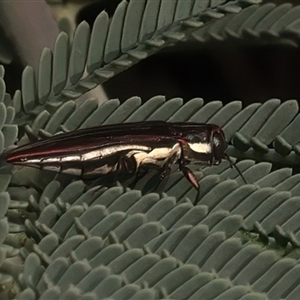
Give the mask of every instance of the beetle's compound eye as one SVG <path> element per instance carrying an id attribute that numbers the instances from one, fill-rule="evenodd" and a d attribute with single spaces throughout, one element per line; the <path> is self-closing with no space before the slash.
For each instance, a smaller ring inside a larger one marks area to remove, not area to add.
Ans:
<path id="1" fill-rule="evenodd" d="M 224 159 L 224 154 L 227 147 L 227 143 L 225 140 L 225 136 L 222 130 L 214 132 L 213 137 L 213 142 L 212 140 L 213 146 L 214 164 L 219 164 L 222 160 L 223 157 Z"/>

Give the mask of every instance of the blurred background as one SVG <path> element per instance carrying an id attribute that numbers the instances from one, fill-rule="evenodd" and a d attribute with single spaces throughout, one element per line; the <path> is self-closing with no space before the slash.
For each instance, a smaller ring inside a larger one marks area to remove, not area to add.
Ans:
<path id="1" fill-rule="evenodd" d="M 132 96 L 139 96 L 144 101 L 155 95 L 165 95 L 167 99 L 174 97 L 181 97 L 185 100 L 195 97 L 202 97 L 205 101 L 218 100 L 225 102 L 236 100 L 242 100 L 246 104 L 256 102 L 263 102 L 271 98 L 278 98 L 282 100 L 293 99 L 300 99 L 300 52 L 299 45 L 300 39 L 277 39 L 271 35 L 273 31 L 262 33 L 259 37 L 245 34 L 238 36 L 231 36 L 227 34 L 213 35 L 205 34 L 200 30 L 194 34 L 197 39 L 193 39 L 188 43 L 177 44 L 176 46 L 164 49 L 156 55 L 148 58 L 105 83 L 103 87 L 108 98 L 118 98 L 123 101 Z M 8 1 L 0 0 L 0 63 L 5 66 L 5 79 L 8 92 L 13 95 L 16 89 L 20 88 L 22 71 L 26 65 L 30 65 L 37 71 L 39 58 L 44 47 L 53 48 L 54 42 L 59 31 L 65 31 L 72 37 L 77 24 L 85 20 L 92 26 L 95 19 L 100 12 L 104 10 L 112 16 L 120 0 L 94 0 L 70 1 L 54 0 L 29 2 L 25 1 Z M 299 0 L 289 1 L 294 5 L 300 4 Z M 285 1 L 263 1 L 280 4 Z M 93 95 L 97 97 L 101 90 Z"/>

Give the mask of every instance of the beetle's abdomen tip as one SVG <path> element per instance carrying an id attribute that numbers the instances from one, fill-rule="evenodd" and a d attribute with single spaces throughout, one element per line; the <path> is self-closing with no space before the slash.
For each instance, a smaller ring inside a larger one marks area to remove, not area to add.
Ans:
<path id="1" fill-rule="evenodd" d="M 15 155 L 10 151 L 4 151 L 0 157 L 0 160 L 3 161 L 7 162 L 8 163 L 15 163 L 19 161 L 20 161 L 19 157 Z"/>

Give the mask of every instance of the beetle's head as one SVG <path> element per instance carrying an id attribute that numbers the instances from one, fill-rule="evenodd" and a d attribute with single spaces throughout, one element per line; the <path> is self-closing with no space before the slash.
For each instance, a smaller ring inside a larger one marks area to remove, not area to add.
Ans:
<path id="1" fill-rule="evenodd" d="M 200 132 L 195 132 L 192 134 L 188 135 L 186 140 L 179 140 L 183 152 L 184 158 L 186 163 L 202 163 L 210 165 L 217 165 L 221 163 L 222 159 L 226 159 L 230 164 L 231 168 L 235 168 L 246 184 L 246 180 L 238 168 L 226 152 L 228 145 L 226 141 L 224 132 L 219 126 L 212 124 L 208 126 L 207 130 L 203 130 Z"/>
<path id="2" fill-rule="evenodd" d="M 224 157 L 224 154 L 227 147 L 227 143 L 225 139 L 225 134 L 219 126 L 213 124 L 209 124 L 204 129 L 192 131 L 186 136 L 184 140 L 180 140 L 183 153 L 186 164 L 187 163 L 217 165 L 221 162 Z"/>
<path id="3" fill-rule="evenodd" d="M 245 183 L 247 183 L 247 182 L 239 169 L 229 156 L 225 151 L 227 149 L 228 145 L 225 139 L 225 135 L 221 128 L 217 128 L 216 130 L 213 130 L 212 135 L 213 155 L 214 153 L 211 164 L 218 164 L 223 160 L 221 159 L 226 159 L 229 163 L 231 167 L 236 169 L 238 173 L 242 178 Z"/>

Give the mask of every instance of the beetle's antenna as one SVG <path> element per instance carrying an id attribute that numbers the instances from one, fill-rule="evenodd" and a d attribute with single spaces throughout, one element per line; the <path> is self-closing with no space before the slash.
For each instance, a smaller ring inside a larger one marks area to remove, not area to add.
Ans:
<path id="1" fill-rule="evenodd" d="M 239 169 L 233 161 L 232 161 L 227 153 L 224 153 L 224 157 L 229 163 L 231 168 L 235 168 L 238 173 L 246 184 L 247 184 L 247 181 L 246 180 Z"/>

